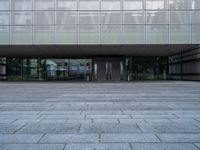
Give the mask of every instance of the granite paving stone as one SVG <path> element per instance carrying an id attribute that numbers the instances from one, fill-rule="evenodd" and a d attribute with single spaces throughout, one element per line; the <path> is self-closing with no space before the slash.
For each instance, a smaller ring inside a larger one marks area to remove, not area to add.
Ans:
<path id="1" fill-rule="evenodd" d="M 117 143 L 110 143 L 108 144 L 67 144 L 64 150 L 131 150 L 130 146 L 129 144 Z"/>
<path id="2" fill-rule="evenodd" d="M 200 150 L 200 82 L 166 81 L 150 81 L 99 83 L 99 82 L 48 82 L 6 82 L 0 82 L 0 150 Z"/>
<path id="3" fill-rule="evenodd" d="M 75 142 L 86 143 L 86 142 L 97 143 L 99 142 L 99 135 L 97 134 L 47 134 L 41 139 L 40 143 L 71 143 Z"/>
<path id="4" fill-rule="evenodd" d="M 157 135 L 162 142 L 200 142 L 200 134 L 157 134 Z"/>
<path id="5" fill-rule="evenodd" d="M 6 145 L 2 145 L 0 148 L 0 150 L 63 150 L 65 146 L 64 144 L 4 144 Z"/>
<path id="6" fill-rule="evenodd" d="M 42 136 L 42 134 L 0 134 L 0 143 L 4 143 L 2 144 L 7 143 L 37 143 Z"/>
<path id="7" fill-rule="evenodd" d="M 192 144 L 188 143 L 132 143 L 131 146 L 133 150 L 200 150 L 197 147 Z"/>

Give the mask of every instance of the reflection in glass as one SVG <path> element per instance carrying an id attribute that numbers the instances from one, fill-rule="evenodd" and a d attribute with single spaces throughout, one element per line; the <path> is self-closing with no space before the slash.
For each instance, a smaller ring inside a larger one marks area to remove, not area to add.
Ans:
<path id="1" fill-rule="evenodd" d="M 100 9 L 99 0 L 79 0 L 79 10 L 99 10 Z"/>
<path id="2" fill-rule="evenodd" d="M 147 11 L 146 14 L 146 20 L 147 24 L 167 24 L 168 22 L 168 14 L 167 16 L 168 13 L 164 11 Z"/>
<path id="3" fill-rule="evenodd" d="M 59 10 L 77 10 L 77 0 L 57 0 L 56 3 L 57 1 L 56 6 L 56 8 Z"/>
<path id="4" fill-rule="evenodd" d="M 32 12 L 26 11 L 28 12 L 24 12 L 16 11 L 18 12 L 14 12 L 12 13 L 12 17 L 11 21 L 12 19 L 12 24 L 15 25 L 31 25 L 32 23 Z"/>
<path id="5" fill-rule="evenodd" d="M 10 6 L 9 8 L 9 0 L 0 0 L 0 10 L 9 10 Z"/>
<path id="6" fill-rule="evenodd" d="M 10 22 L 9 20 L 10 16 L 9 18 L 10 13 L 8 12 L 0 12 L 0 25 L 9 25 L 9 21 Z"/>
<path id="7" fill-rule="evenodd" d="M 0 44 L 9 44 L 9 26 L 0 26 Z"/>
<path id="8" fill-rule="evenodd" d="M 128 11 L 124 12 L 124 17 L 123 15 L 124 23 L 127 24 L 140 24 L 144 23 L 144 12 L 142 11 L 133 11 L 135 12 L 131 11 L 126 12 Z"/>
<path id="9" fill-rule="evenodd" d="M 180 10 L 183 9 L 181 10 L 189 9 L 187 10 L 191 9 L 191 0 L 169 0 L 169 8 L 172 10 Z"/>
<path id="10" fill-rule="evenodd" d="M 143 25 L 124 25 L 123 28 L 124 26 L 123 32 L 124 30 L 123 37 L 123 43 L 126 44 L 144 44 L 145 42 L 145 26 Z"/>
<path id="11" fill-rule="evenodd" d="M 123 6 L 124 8 L 122 9 L 127 10 L 143 10 L 143 2 L 144 4 L 143 0 L 124 0 L 123 2 Z"/>
<path id="12" fill-rule="evenodd" d="M 120 10 L 121 8 L 121 0 L 101 0 L 101 9 L 104 10 Z"/>
<path id="13" fill-rule="evenodd" d="M 79 24 L 99 24 L 100 20 L 100 13 L 98 12 L 80 12 L 79 15 Z"/>
<path id="14" fill-rule="evenodd" d="M 168 0 L 146 0 L 146 9 L 151 10 L 160 10 L 167 9 L 168 8 L 167 1 Z"/>
<path id="15" fill-rule="evenodd" d="M 101 15 L 101 23 L 104 24 L 121 24 L 122 22 L 122 16 L 120 12 L 102 12 Z"/>
<path id="16" fill-rule="evenodd" d="M 11 0 L 12 11 L 13 10 L 32 10 L 32 0 Z"/>
<path id="17" fill-rule="evenodd" d="M 168 25 L 148 25 L 147 28 L 147 37 L 146 42 L 149 44 L 168 44 Z"/>
<path id="18" fill-rule="evenodd" d="M 73 11 L 60 11 L 56 12 L 56 24 L 60 25 L 69 24 L 77 24 L 77 12 Z"/>

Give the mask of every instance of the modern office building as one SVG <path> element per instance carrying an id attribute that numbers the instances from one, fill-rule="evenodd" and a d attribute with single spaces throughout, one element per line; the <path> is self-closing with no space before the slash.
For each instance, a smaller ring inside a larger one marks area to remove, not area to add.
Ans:
<path id="1" fill-rule="evenodd" d="M 124 80 L 168 80 L 172 79 L 185 80 L 200 80 L 200 0 L 0 0 L 0 78 L 3 80 L 83 80 L 88 81 L 95 80 L 100 81 L 111 80 L 115 81 Z"/>

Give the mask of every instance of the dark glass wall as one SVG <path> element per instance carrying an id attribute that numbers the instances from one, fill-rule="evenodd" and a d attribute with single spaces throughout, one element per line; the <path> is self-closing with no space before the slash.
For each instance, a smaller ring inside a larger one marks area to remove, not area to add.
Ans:
<path id="1" fill-rule="evenodd" d="M 127 80 L 164 80 L 168 79 L 168 57 L 129 57 L 131 58 L 126 58 L 125 63 L 125 73 Z"/>

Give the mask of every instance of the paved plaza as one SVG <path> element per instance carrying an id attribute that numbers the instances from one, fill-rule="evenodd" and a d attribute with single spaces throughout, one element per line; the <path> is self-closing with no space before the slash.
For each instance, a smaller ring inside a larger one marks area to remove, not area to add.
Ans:
<path id="1" fill-rule="evenodd" d="M 158 82 L 154 82 L 110 83 L 90 83 L 50 82 L 0 82 L 0 150 L 200 150 L 200 82 L 190 82 L 168 81 Z"/>

